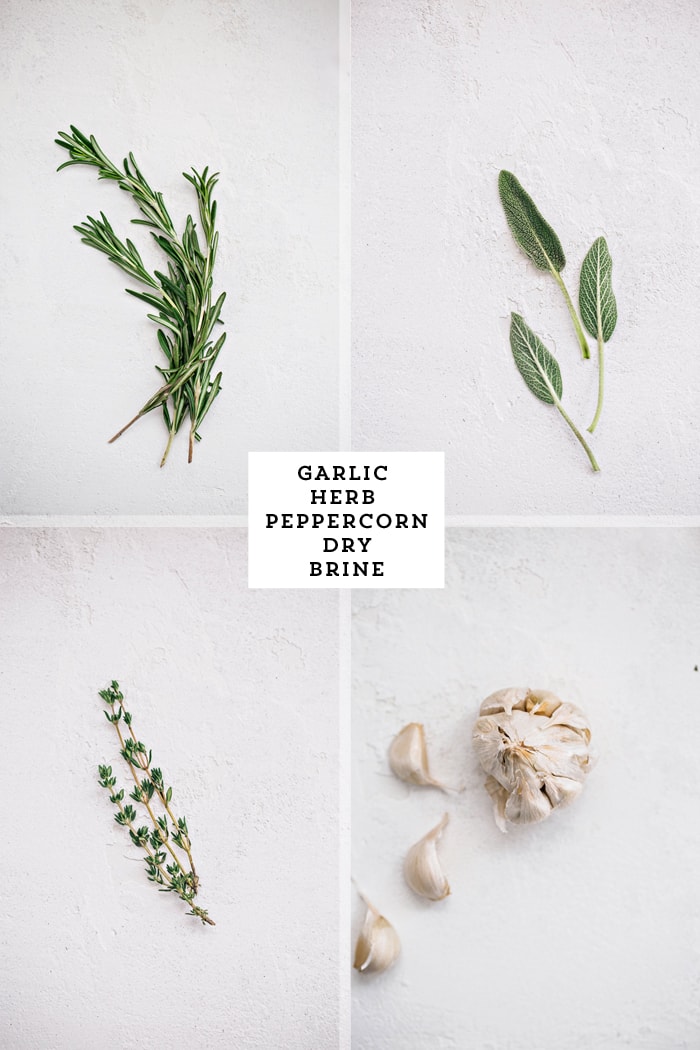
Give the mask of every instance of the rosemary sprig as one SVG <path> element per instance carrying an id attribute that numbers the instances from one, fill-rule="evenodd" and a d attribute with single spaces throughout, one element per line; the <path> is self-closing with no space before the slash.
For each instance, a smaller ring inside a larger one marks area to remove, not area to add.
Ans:
<path id="1" fill-rule="evenodd" d="M 117 681 L 113 682 L 98 694 L 107 706 L 105 717 L 114 726 L 119 738 L 121 755 L 127 764 L 135 786 L 129 796 L 133 801 L 144 806 L 152 825 L 136 826 L 137 812 L 130 804 L 122 805 L 125 793 L 124 789 L 115 790 L 116 782 L 111 766 L 102 765 L 98 767 L 100 785 L 110 791 L 110 801 L 117 807 L 116 822 L 128 828 L 132 843 L 145 851 L 146 876 L 160 887 L 161 892 L 175 892 L 190 908 L 188 914 L 199 918 L 203 924 L 216 925 L 206 911 L 193 902 L 198 891 L 199 881 L 192 858 L 191 845 L 186 818 L 176 817 L 171 808 L 172 787 L 166 786 L 161 769 L 152 766 L 152 752 L 134 735 L 131 713 L 124 707 L 124 698 Z M 165 813 L 158 815 L 154 812 L 154 798 L 163 806 Z M 128 729 L 128 735 L 122 732 L 121 723 Z M 177 847 L 186 858 L 178 855 L 173 847 Z M 168 852 L 172 861 L 166 864 Z"/>
<path id="2" fill-rule="evenodd" d="M 226 338 L 225 333 L 214 341 L 213 332 L 220 318 L 225 292 L 212 303 L 213 271 L 218 245 L 218 234 L 215 228 L 217 206 L 212 197 L 219 173 L 209 174 L 208 166 L 200 175 L 195 169 L 182 175 L 195 189 L 204 244 L 200 246 L 194 220 L 188 214 L 183 237 L 178 237 L 161 193 L 152 189 L 141 172 L 132 153 L 125 158 L 121 169 L 106 156 L 92 135 L 87 137 L 71 124 L 71 134 L 60 131 L 56 143 L 68 151 L 71 159 L 59 166 L 58 170 L 78 163 L 97 167 L 99 178 L 113 181 L 133 198 L 143 218 L 131 222 L 148 227 L 153 238 L 167 258 L 167 273 L 156 270 L 151 274 L 146 268 L 137 249 L 129 239 L 121 241 L 102 212 L 99 219 L 88 216 L 85 222 L 74 227 L 84 243 L 102 252 L 131 277 L 148 287 L 148 293 L 126 288 L 128 293 L 145 302 L 157 312 L 146 315 L 158 325 L 158 341 L 168 364 L 157 369 L 165 381 L 134 417 L 111 438 L 112 443 L 140 418 L 160 406 L 168 429 L 168 440 L 160 466 L 165 464 L 174 437 L 187 416 L 189 420 L 188 462 L 192 461 L 195 441 L 201 440 L 199 429 L 221 388 L 221 371 L 212 379 L 213 368 Z"/>

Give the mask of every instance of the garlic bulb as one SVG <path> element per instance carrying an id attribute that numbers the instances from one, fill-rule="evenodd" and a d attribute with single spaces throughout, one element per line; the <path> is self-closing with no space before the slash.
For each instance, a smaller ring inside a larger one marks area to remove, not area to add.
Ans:
<path id="1" fill-rule="evenodd" d="M 417 894 L 433 901 L 444 900 L 450 893 L 450 886 L 443 872 L 437 852 L 437 842 L 449 820 L 449 815 L 445 814 L 439 823 L 408 851 L 404 864 L 404 876 L 409 887 Z"/>
<path id="2" fill-rule="evenodd" d="M 445 791 L 449 790 L 430 775 L 424 729 L 423 725 L 419 723 L 410 723 L 403 728 L 394 739 L 389 749 L 388 755 L 390 767 L 395 775 L 400 779 L 413 784 L 423 786 L 433 786 Z"/>
<path id="3" fill-rule="evenodd" d="M 389 921 L 377 911 L 371 903 L 362 898 L 367 910 L 364 921 L 357 940 L 353 965 L 360 973 L 382 972 L 390 968 L 399 956 L 401 947 L 396 931 Z"/>
<path id="4" fill-rule="evenodd" d="M 483 702 L 473 732 L 473 741 L 482 767 L 487 774 L 486 787 L 493 800 L 496 823 L 502 831 L 507 831 L 507 824 L 530 824 L 546 819 L 555 808 L 570 803 L 580 792 L 591 762 L 589 749 L 590 731 L 586 717 L 581 710 L 572 704 L 563 702 L 549 691 L 509 688 L 494 693 Z"/>

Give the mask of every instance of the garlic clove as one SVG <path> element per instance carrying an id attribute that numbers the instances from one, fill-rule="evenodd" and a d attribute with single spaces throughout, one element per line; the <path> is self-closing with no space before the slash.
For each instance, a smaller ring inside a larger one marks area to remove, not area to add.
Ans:
<path id="1" fill-rule="evenodd" d="M 389 764 L 392 771 L 399 779 L 420 786 L 433 786 L 445 791 L 450 790 L 430 775 L 424 728 L 421 723 L 411 723 L 403 727 L 393 740 L 388 752 Z"/>
<path id="2" fill-rule="evenodd" d="M 473 744 L 482 768 L 490 775 L 500 782 L 504 775 L 503 766 L 508 760 L 508 756 L 505 750 L 504 738 L 499 729 L 499 720 L 493 715 L 478 717 L 473 730 Z"/>
<path id="3" fill-rule="evenodd" d="M 530 690 L 522 688 L 507 688 L 496 692 L 492 694 L 483 701 L 480 708 L 480 713 L 482 716 L 491 715 L 499 715 L 503 713 L 510 714 L 514 709 L 523 708 Z"/>
<path id="4" fill-rule="evenodd" d="M 556 725 L 567 727 L 573 731 L 582 735 L 586 742 L 590 741 L 591 733 L 586 719 L 582 712 L 572 704 L 567 703 L 563 703 L 550 718 L 550 723 L 552 727 Z"/>
<path id="5" fill-rule="evenodd" d="M 447 812 L 438 824 L 408 851 L 404 864 L 404 876 L 409 887 L 417 894 L 432 901 L 444 900 L 450 893 L 450 886 L 443 872 L 437 851 L 437 843 L 449 820 Z"/>
<path id="6" fill-rule="evenodd" d="M 494 817 L 496 825 L 501 832 L 507 833 L 507 822 L 505 816 L 505 808 L 508 798 L 508 792 L 494 777 L 489 775 L 485 782 L 485 786 L 494 804 Z"/>
<path id="7" fill-rule="evenodd" d="M 548 734 L 546 743 L 540 743 L 537 754 L 537 763 L 538 771 L 543 775 L 567 776 L 579 780 L 589 761 L 588 747 L 580 737 L 572 737 L 558 734 L 552 737 Z"/>
<path id="8" fill-rule="evenodd" d="M 543 785 L 544 788 L 553 808 L 560 806 L 568 805 L 571 802 L 579 795 L 583 788 L 583 782 L 572 779 L 562 776 L 545 777 Z"/>
<path id="9" fill-rule="evenodd" d="M 506 819 L 512 823 L 525 824 L 537 823 L 547 818 L 552 810 L 552 804 L 548 797 L 543 791 L 538 777 L 533 773 L 528 774 L 525 770 L 517 770 L 515 774 L 515 783 L 506 803 L 504 814 Z"/>
<path id="10" fill-rule="evenodd" d="M 525 697 L 523 709 L 529 713 L 543 715 L 549 718 L 562 706 L 562 701 L 551 692 L 544 690 L 527 690 L 527 696 Z"/>
<path id="11" fill-rule="evenodd" d="M 400 941 L 395 929 L 387 919 L 378 912 L 376 908 L 363 898 L 367 911 L 356 944 L 353 967 L 362 973 L 383 972 L 390 968 L 399 956 L 401 949 Z"/>

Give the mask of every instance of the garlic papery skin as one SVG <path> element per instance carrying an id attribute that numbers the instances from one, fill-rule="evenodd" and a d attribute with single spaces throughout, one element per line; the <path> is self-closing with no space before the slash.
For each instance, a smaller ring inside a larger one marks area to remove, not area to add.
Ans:
<path id="1" fill-rule="evenodd" d="M 434 779 L 430 774 L 424 728 L 421 723 L 411 723 L 403 727 L 393 740 L 388 752 L 389 764 L 392 771 L 399 779 L 415 785 L 436 787 L 445 791 L 449 790 L 442 784 Z"/>
<path id="2" fill-rule="evenodd" d="M 440 822 L 407 852 L 404 864 L 404 876 L 409 887 L 417 894 L 431 901 L 439 901 L 445 899 L 450 893 L 450 886 L 443 872 L 437 849 L 437 843 L 449 820 L 447 812 Z"/>
<path id="3" fill-rule="evenodd" d="M 568 804 L 580 793 L 591 764 L 590 741 L 591 734 L 587 718 L 579 708 L 546 691 L 511 687 L 494 693 L 483 702 L 473 732 L 473 741 L 482 767 L 487 774 L 486 787 L 494 802 L 494 817 L 499 828 L 506 832 L 508 824 L 528 824 L 543 821 L 555 809 Z"/>
<path id="4" fill-rule="evenodd" d="M 400 941 L 395 929 L 391 924 L 376 908 L 363 898 L 367 910 L 363 924 L 357 939 L 353 967 L 361 973 L 380 972 L 388 970 L 395 962 L 401 951 Z"/>

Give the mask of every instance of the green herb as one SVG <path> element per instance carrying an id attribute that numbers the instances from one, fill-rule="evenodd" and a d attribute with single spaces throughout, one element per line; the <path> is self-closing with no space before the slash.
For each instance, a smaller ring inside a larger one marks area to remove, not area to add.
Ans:
<path id="1" fill-rule="evenodd" d="M 157 369 L 165 381 L 134 417 L 110 441 L 115 440 L 139 419 L 160 406 L 168 429 L 168 438 L 161 465 L 165 463 L 174 437 L 185 419 L 189 419 L 188 462 L 192 461 L 194 442 L 201 440 L 199 429 L 220 389 L 221 372 L 212 379 L 213 368 L 226 337 L 224 333 L 214 341 L 213 334 L 225 297 L 224 292 L 212 303 L 213 272 L 219 235 L 215 230 L 216 204 L 211 197 L 219 176 L 208 171 L 183 173 L 196 192 L 204 245 L 200 245 L 194 220 L 188 215 L 182 237 L 178 237 L 161 193 L 150 188 L 131 152 L 120 168 L 108 159 L 93 136 L 87 137 L 71 124 L 71 135 L 60 131 L 56 143 L 69 152 L 71 159 L 60 166 L 58 170 L 78 163 L 96 167 L 99 178 L 113 181 L 133 198 L 143 218 L 133 219 L 132 223 L 148 227 L 155 242 L 167 258 L 167 272 L 148 272 L 134 244 L 119 239 L 103 213 L 96 219 L 89 216 L 83 224 L 75 226 L 84 243 L 102 252 L 131 277 L 150 288 L 149 293 L 125 289 L 157 312 L 146 315 L 159 326 L 157 337 L 168 364 Z"/>
<path id="2" fill-rule="evenodd" d="M 132 843 L 143 850 L 147 878 L 157 884 L 161 892 L 174 892 L 191 908 L 187 914 L 199 918 L 203 924 L 216 925 L 206 911 L 194 903 L 200 882 L 193 863 L 188 827 L 184 817 L 176 817 L 171 808 L 172 787 L 166 786 L 161 769 L 152 766 L 152 752 L 134 735 L 131 713 L 124 707 L 124 698 L 117 681 L 113 682 L 98 694 L 107 706 L 104 712 L 107 719 L 114 727 L 119 738 L 120 752 L 129 769 L 134 785 L 129 797 L 146 811 L 151 825 L 137 826 L 137 810 L 130 804 L 124 805 L 124 788 L 116 789 L 117 778 L 113 776 L 111 766 L 102 765 L 98 767 L 100 785 L 110 792 L 110 801 L 116 808 L 115 821 L 128 829 Z"/>
<path id="3" fill-rule="evenodd" d="M 499 175 L 499 194 L 510 229 L 516 242 L 536 266 L 543 271 L 549 270 L 562 291 L 577 334 L 583 357 L 587 359 L 590 355 L 589 347 L 571 298 L 561 276 L 566 260 L 559 238 L 543 217 L 516 177 L 508 171 L 502 170 Z"/>
<path id="4" fill-rule="evenodd" d="M 583 436 L 562 406 L 561 399 L 563 387 L 560 369 L 556 360 L 539 338 L 529 327 L 520 315 L 511 313 L 510 342 L 515 362 L 527 386 L 538 399 L 547 404 L 554 405 L 565 420 L 585 450 L 594 471 L 599 471 L 599 467 L 592 452 Z"/>
<path id="5" fill-rule="evenodd" d="M 589 333 L 597 339 L 599 372 L 598 402 L 594 418 L 588 429 L 590 433 L 594 432 L 602 411 L 604 392 L 604 345 L 613 334 L 617 321 L 617 305 L 612 286 L 612 260 L 605 238 L 598 237 L 585 257 L 581 270 L 579 290 L 579 306 L 582 320 Z"/>

